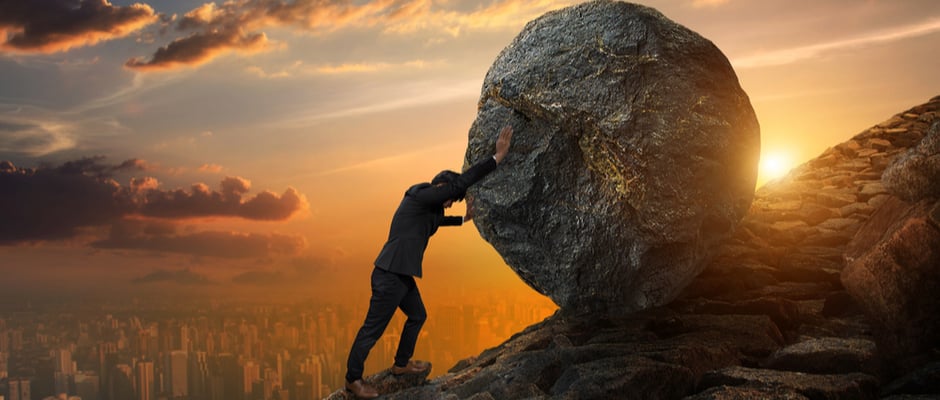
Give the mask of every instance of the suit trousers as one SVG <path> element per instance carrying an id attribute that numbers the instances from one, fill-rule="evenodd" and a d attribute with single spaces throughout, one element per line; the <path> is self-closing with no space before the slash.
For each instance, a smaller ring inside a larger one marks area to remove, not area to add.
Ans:
<path id="1" fill-rule="evenodd" d="M 353 343 L 348 357 L 346 379 L 348 383 L 362 378 L 366 358 L 377 341 L 381 337 L 397 308 L 401 309 L 407 317 L 400 339 L 394 362 L 398 366 L 406 366 L 414 352 L 419 332 L 427 317 L 426 310 L 413 277 L 394 273 L 378 268 L 374 268 L 371 278 L 372 293 L 366 318 Z"/>

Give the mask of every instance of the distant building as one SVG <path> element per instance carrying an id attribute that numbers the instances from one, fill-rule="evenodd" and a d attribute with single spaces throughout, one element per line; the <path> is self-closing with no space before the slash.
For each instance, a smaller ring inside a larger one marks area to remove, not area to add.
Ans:
<path id="1" fill-rule="evenodd" d="M 31 400 L 30 381 L 28 378 L 13 378 L 8 381 L 8 393 L 10 400 Z"/>
<path id="2" fill-rule="evenodd" d="M 261 380 L 261 376 L 260 365 L 250 360 L 244 363 L 243 370 L 243 387 L 246 399 L 251 397 L 247 395 L 250 395 L 253 391 L 253 384 L 256 382 Z"/>
<path id="3" fill-rule="evenodd" d="M 99 377 L 95 375 L 91 375 L 80 373 L 75 375 L 74 383 L 75 385 L 75 395 L 82 400 L 100 400 L 99 387 Z"/>
<path id="4" fill-rule="evenodd" d="M 154 365 L 152 361 L 139 361 L 136 366 L 136 384 L 137 400 L 155 400 L 155 384 Z"/>
<path id="5" fill-rule="evenodd" d="M 188 389 L 190 398 L 196 400 L 201 400 L 209 398 L 209 379 L 210 373 L 209 371 L 208 356 L 206 352 L 191 353 L 188 361 L 189 365 L 187 372 L 188 378 Z"/>
<path id="6" fill-rule="evenodd" d="M 181 397 L 185 397 L 189 394 L 188 387 L 188 355 L 186 351 L 175 350 L 170 353 L 170 369 L 169 374 L 170 392 L 174 398 Z"/>

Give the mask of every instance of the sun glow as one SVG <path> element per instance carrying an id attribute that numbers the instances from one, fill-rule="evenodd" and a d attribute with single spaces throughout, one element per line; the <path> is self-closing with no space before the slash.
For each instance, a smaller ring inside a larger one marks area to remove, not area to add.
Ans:
<path id="1" fill-rule="evenodd" d="M 784 176 L 793 168 L 793 160 L 789 155 L 781 151 L 762 154 L 759 166 L 758 175 L 758 186 L 762 185 L 767 182 Z"/>

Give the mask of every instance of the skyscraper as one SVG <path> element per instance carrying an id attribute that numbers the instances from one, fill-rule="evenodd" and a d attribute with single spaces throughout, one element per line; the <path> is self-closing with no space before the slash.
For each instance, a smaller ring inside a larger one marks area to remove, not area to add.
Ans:
<path id="1" fill-rule="evenodd" d="M 248 395 L 252 393 L 252 386 L 254 382 L 261 380 L 261 376 L 260 365 L 253 361 L 248 360 L 243 366 L 243 383 L 244 393 L 246 394 L 246 398 L 250 398 Z"/>
<path id="2" fill-rule="evenodd" d="M 126 364 L 117 364 L 109 371 L 108 386 L 105 388 L 108 394 L 107 398 L 111 400 L 128 399 L 134 399 L 135 394 L 133 379 L 134 373 L 130 365 Z"/>
<path id="3" fill-rule="evenodd" d="M 191 354 L 189 358 L 188 377 L 188 383 L 189 397 L 194 400 L 205 400 L 208 398 L 209 374 L 208 356 L 206 352 L 197 352 Z"/>
<path id="4" fill-rule="evenodd" d="M 9 394 L 10 400 L 31 400 L 30 393 L 30 380 L 27 378 L 13 378 L 8 381 Z"/>
<path id="5" fill-rule="evenodd" d="M 99 389 L 99 377 L 96 375 L 87 375 L 79 372 L 75 377 L 75 394 L 83 400 L 100 400 Z"/>
<path id="6" fill-rule="evenodd" d="M 170 392 L 174 398 L 180 397 L 184 397 L 188 395 L 188 375 L 187 371 L 188 367 L 188 354 L 186 351 L 176 350 L 170 353 L 170 369 L 169 374 Z"/>
<path id="7" fill-rule="evenodd" d="M 136 366 L 136 378 L 137 400 L 155 400 L 155 388 L 154 365 L 152 361 L 139 361 Z"/>

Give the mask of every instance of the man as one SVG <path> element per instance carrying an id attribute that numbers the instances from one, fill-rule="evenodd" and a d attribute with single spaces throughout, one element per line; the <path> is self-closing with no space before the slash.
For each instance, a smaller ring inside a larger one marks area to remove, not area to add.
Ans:
<path id="1" fill-rule="evenodd" d="M 422 277 L 422 259 L 429 239 L 441 225 L 457 226 L 472 219 L 472 202 L 468 201 L 466 217 L 444 216 L 444 209 L 465 197 L 467 189 L 495 169 L 507 155 L 513 131 L 510 125 L 501 130 L 496 143 L 496 151 L 494 155 L 474 165 L 462 174 L 451 171 L 442 171 L 429 183 L 420 183 L 408 189 L 392 220 L 388 239 L 376 260 L 371 278 L 372 293 L 366 318 L 353 343 L 347 363 L 346 389 L 357 397 L 369 399 L 378 397 L 377 391 L 362 380 L 365 360 L 373 346 L 383 333 L 398 307 L 407 315 L 391 372 L 396 375 L 421 373 L 427 370 L 429 364 L 411 360 L 419 332 L 426 318 L 426 311 L 414 279 Z"/>

